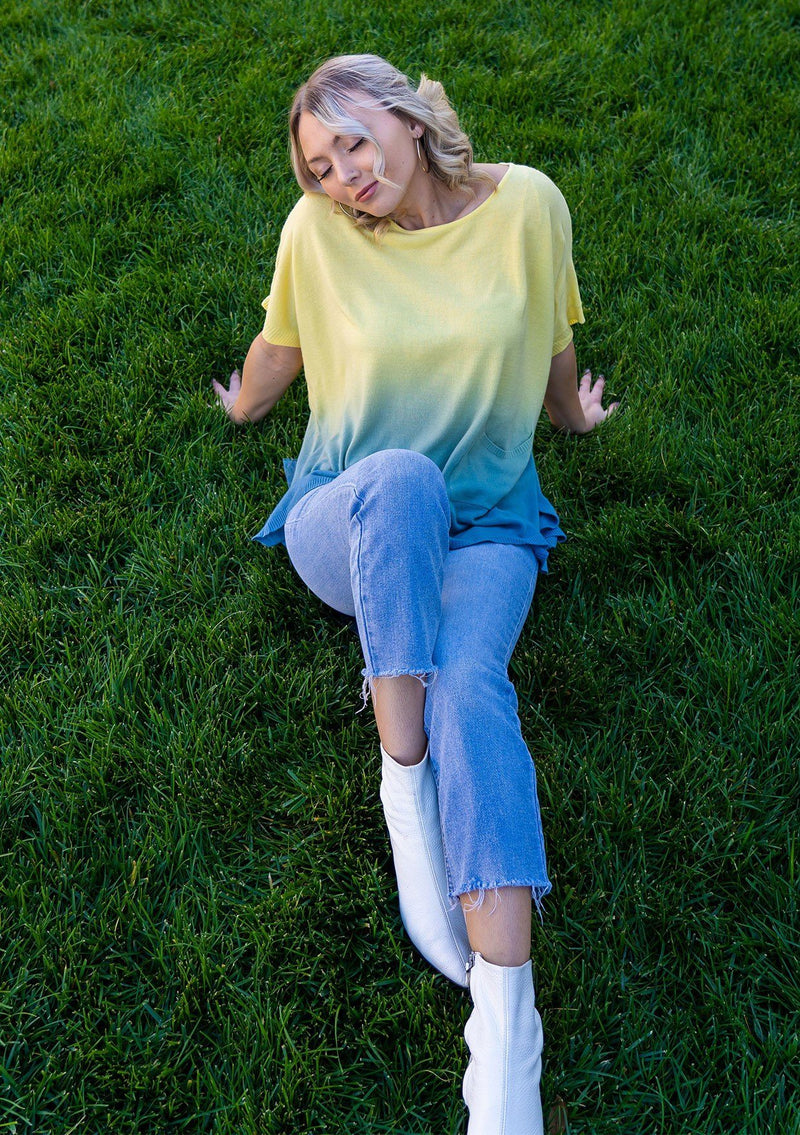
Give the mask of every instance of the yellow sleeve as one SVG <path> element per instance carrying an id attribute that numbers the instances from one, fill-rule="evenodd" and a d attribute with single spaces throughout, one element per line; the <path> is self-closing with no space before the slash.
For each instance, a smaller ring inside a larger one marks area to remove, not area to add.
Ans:
<path id="1" fill-rule="evenodd" d="M 279 346 L 300 347 L 295 299 L 294 259 L 292 253 L 292 219 L 291 214 L 282 231 L 269 295 L 261 302 L 266 314 L 262 336 L 267 342 Z"/>
<path id="2" fill-rule="evenodd" d="M 554 327 L 552 355 L 557 355 L 567 347 L 573 338 L 572 324 L 585 322 L 576 273 L 572 260 L 572 231 L 570 214 L 562 194 L 556 189 L 556 197 L 551 213 L 551 220 L 553 225 Z"/>

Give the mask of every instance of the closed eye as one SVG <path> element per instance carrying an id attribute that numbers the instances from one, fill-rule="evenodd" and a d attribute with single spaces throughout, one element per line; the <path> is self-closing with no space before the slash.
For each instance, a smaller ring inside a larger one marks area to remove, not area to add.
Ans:
<path id="1" fill-rule="evenodd" d="M 352 146 L 348 148 L 347 153 L 352 153 L 360 147 L 366 140 L 362 137 L 357 140 Z M 322 182 L 330 173 L 332 167 L 329 167 L 315 177 L 318 182 Z"/>

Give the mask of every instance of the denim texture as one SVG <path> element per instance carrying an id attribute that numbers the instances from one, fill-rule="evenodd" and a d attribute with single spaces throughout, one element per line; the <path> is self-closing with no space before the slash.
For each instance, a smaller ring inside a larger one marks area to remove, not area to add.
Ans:
<path id="1" fill-rule="evenodd" d="M 285 522 L 286 547 L 293 565 L 308 587 L 332 608 L 356 618 L 368 679 L 414 673 L 426 682 L 425 724 L 436 783 L 450 897 L 512 885 L 530 886 L 537 905 L 549 889 L 534 765 L 521 734 L 516 694 L 506 669 L 530 607 L 538 573 L 537 558 L 531 546 L 485 542 L 449 550 L 450 509 L 443 475 L 431 459 L 410 450 L 385 450 L 360 460 L 331 481 L 308 492 L 292 509 Z"/>

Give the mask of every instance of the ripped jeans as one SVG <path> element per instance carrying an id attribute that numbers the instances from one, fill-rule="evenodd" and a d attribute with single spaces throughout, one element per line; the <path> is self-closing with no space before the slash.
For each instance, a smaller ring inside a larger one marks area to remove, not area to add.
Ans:
<path id="1" fill-rule="evenodd" d="M 285 524 L 286 549 L 297 572 L 314 594 L 338 611 L 355 617 L 366 666 L 365 679 L 413 674 L 426 680 L 425 725 L 436 782 L 450 897 L 508 886 L 530 886 L 537 906 L 549 889 L 534 764 L 521 736 L 515 692 L 506 668 L 531 604 L 537 576 L 537 558 L 529 547 L 488 542 L 449 551 L 449 504 L 441 471 L 428 457 L 408 450 L 385 450 L 359 461 L 328 483 L 307 493 L 291 510 Z"/>

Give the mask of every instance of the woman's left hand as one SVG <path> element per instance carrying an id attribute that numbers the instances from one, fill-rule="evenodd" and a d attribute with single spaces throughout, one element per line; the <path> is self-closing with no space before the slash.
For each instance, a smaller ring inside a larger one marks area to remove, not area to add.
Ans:
<path id="1" fill-rule="evenodd" d="M 591 371 L 587 369 L 582 376 L 578 388 L 578 396 L 584 415 L 588 432 L 612 414 L 619 407 L 619 402 L 614 402 L 604 409 L 602 402 L 605 384 L 605 379 L 603 375 L 599 375 L 593 383 Z"/>
<path id="2" fill-rule="evenodd" d="M 591 372 L 587 369 L 578 383 L 577 378 L 577 366 L 574 344 L 570 344 L 552 359 L 544 401 L 545 407 L 552 423 L 555 427 L 572 433 L 587 434 L 618 408 L 618 401 L 604 409 L 602 402 L 605 380 L 601 374 L 593 384 Z"/>

